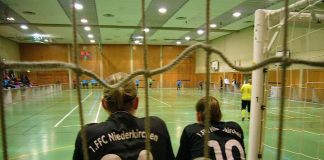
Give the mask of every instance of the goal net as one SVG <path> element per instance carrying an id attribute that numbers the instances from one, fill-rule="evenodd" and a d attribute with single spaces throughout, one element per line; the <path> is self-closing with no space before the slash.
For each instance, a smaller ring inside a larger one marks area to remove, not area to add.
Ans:
<path id="1" fill-rule="evenodd" d="M 258 69 L 253 71 L 252 76 L 253 92 L 252 90 L 252 107 L 249 140 L 249 150 L 248 159 L 256 159 L 264 157 L 268 159 L 280 159 L 284 157 L 290 159 L 324 159 L 322 152 L 324 148 L 324 142 L 319 139 L 324 139 L 324 122 L 323 118 L 324 114 L 323 108 L 324 104 L 324 69 L 319 67 L 313 67 L 306 65 L 283 63 L 296 59 L 311 63 L 324 61 L 324 47 L 323 43 L 324 37 L 324 4 L 322 1 L 302 0 L 290 5 L 286 19 L 285 9 L 269 10 L 257 10 L 255 15 L 254 42 L 254 50 L 253 63 L 259 63 L 267 59 L 276 58 L 280 59 L 281 63 L 273 63 L 264 68 Z"/>

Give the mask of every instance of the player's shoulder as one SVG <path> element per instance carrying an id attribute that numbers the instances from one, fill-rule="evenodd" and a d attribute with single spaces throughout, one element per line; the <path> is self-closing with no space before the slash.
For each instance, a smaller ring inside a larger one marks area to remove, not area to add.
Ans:
<path id="1" fill-rule="evenodd" d="M 186 125 L 184 129 L 188 129 L 199 128 L 203 128 L 203 125 L 198 123 L 191 123 L 193 124 L 188 124 L 187 127 Z"/>
<path id="2" fill-rule="evenodd" d="M 85 129 L 88 131 L 97 130 L 97 128 L 102 128 L 102 125 L 104 125 L 102 121 L 101 123 L 90 123 L 85 125 L 84 128 Z"/>
<path id="3" fill-rule="evenodd" d="M 156 123 L 158 123 L 165 124 L 164 119 L 163 121 L 160 117 L 154 116 L 150 116 L 150 119 L 153 124 Z"/>
<path id="4" fill-rule="evenodd" d="M 230 127 L 237 128 L 241 128 L 241 127 L 237 122 L 233 121 L 229 121 L 227 122 L 223 122 L 224 127 L 227 127 L 225 126 Z"/>
<path id="5" fill-rule="evenodd" d="M 165 122 L 160 118 L 156 116 L 149 116 L 150 122 L 152 127 L 153 126 L 154 128 L 154 125 L 165 125 Z M 145 118 L 145 117 L 141 118 L 137 118 L 137 120 L 143 122 L 144 124 Z"/>
<path id="6" fill-rule="evenodd" d="M 93 134 L 93 133 L 98 131 L 98 128 L 102 128 L 100 127 L 100 123 L 88 123 L 90 124 L 86 124 L 84 125 L 84 129 L 87 135 L 88 134 Z M 79 133 L 79 135 L 81 131 L 80 129 Z"/>
<path id="7" fill-rule="evenodd" d="M 191 133 L 195 134 L 197 132 L 202 131 L 200 130 L 204 129 L 204 125 L 197 123 L 193 123 L 191 124 L 190 124 L 186 126 L 185 126 L 183 131 L 188 134 L 193 134 Z"/>
<path id="8" fill-rule="evenodd" d="M 99 123 L 88 123 L 90 124 L 86 124 L 84 127 L 87 129 L 95 127 L 101 124 Z"/>
<path id="9" fill-rule="evenodd" d="M 242 135 L 243 133 L 243 131 L 240 125 L 236 122 L 232 121 L 227 121 L 229 122 L 224 122 L 222 128 L 223 126 L 223 130 L 227 132 L 238 133 Z M 240 135 L 239 137 L 241 137 Z"/>

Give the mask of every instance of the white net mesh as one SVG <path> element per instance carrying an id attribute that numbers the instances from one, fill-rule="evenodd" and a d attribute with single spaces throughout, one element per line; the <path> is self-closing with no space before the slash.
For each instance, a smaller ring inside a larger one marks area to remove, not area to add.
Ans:
<path id="1" fill-rule="evenodd" d="M 297 88 L 295 82 L 287 74 L 287 81 L 283 80 L 287 85 L 288 97 L 285 109 L 286 113 L 283 117 L 284 127 L 277 125 L 279 115 L 283 113 L 278 111 L 284 107 L 278 105 L 278 101 L 282 102 L 286 99 L 282 97 L 269 103 L 268 109 L 269 113 L 268 122 L 265 128 L 266 132 L 265 145 L 267 149 L 271 150 L 275 153 L 285 150 L 284 154 L 292 154 L 294 159 L 303 159 L 307 158 L 314 159 L 323 159 L 323 154 L 321 153 L 323 149 L 323 124 L 323 104 L 316 107 L 305 107 L 306 102 L 302 102 L 300 106 L 296 106 L 292 100 L 295 95 L 298 100 L 309 100 L 308 90 L 311 90 L 312 98 L 317 101 L 321 101 L 323 97 L 323 90 L 317 86 L 312 88 L 316 81 L 303 80 L 298 82 Z M 107 88 L 116 88 L 124 84 L 139 75 L 144 75 L 146 82 L 148 77 L 163 73 L 171 69 L 177 64 L 192 53 L 197 49 L 203 49 L 207 55 L 212 54 L 217 54 L 226 63 L 232 68 L 238 71 L 244 72 L 259 69 L 271 65 L 269 73 L 275 72 L 275 84 L 266 87 L 272 91 L 270 87 L 277 87 L 277 93 L 280 89 L 279 84 L 282 71 L 272 64 L 282 63 L 285 65 L 299 64 L 315 67 L 324 67 L 324 61 L 317 61 L 319 57 L 313 56 L 309 58 L 305 58 L 305 52 L 309 55 L 316 52 L 322 52 L 321 48 L 311 47 L 315 44 L 323 44 L 316 39 L 323 37 L 318 33 L 322 33 L 322 29 L 309 27 L 313 25 L 312 20 L 302 32 L 307 32 L 305 38 L 299 38 L 299 32 L 290 33 L 294 36 L 290 38 L 289 43 L 296 43 L 296 49 L 289 48 L 292 54 L 291 59 L 271 56 L 271 52 L 275 51 L 284 50 L 285 42 L 281 45 L 281 40 L 272 40 L 276 44 L 274 48 L 270 47 L 269 58 L 249 67 L 240 67 L 235 65 L 226 58 L 223 53 L 214 48 L 208 44 L 209 10 L 209 1 L 207 0 L 206 6 L 206 17 L 207 29 L 206 40 L 207 44 L 198 43 L 187 48 L 172 61 L 163 67 L 152 70 L 147 70 L 147 64 L 144 65 L 144 69 L 136 71 L 119 83 L 114 85 L 108 85 L 95 74 L 90 71 L 80 68 L 75 57 L 75 64 L 58 62 L 36 62 L 32 63 L 18 62 L 0 62 L 0 72 L 7 68 L 18 69 L 43 70 L 62 69 L 72 70 L 76 75 L 78 83 L 78 77 L 82 75 L 88 76 L 96 80 L 103 86 Z M 8 160 L 7 147 L 7 139 L 4 110 L 3 95 L 0 91 L 1 124 L 3 151 L 4 159 Z M 209 70 L 209 56 L 206 56 L 206 94 L 208 97 L 210 91 Z M 284 144 L 277 147 L 277 135 L 281 133 L 280 130 L 284 130 Z M 146 99 L 145 114 L 147 118 L 149 115 L 147 83 L 145 83 L 145 95 Z M 80 102 L 80 90 L 77 84 L 80 119 L 81 126 L 83 126 L 82 113 L 82 106 Z M 73 17 L 74 52 L 76 53 L 76 33 L 75 14 Z M 142 0 L 142 19 L 143 21 L 142 28 L 145 28 L 144 0 Z M 305 68 L 298 75 L 312 74 L 309 68 Z M 319 140 L 315 143 L 311 143 L 312 147 L 306 151 L 305 144 L 315 140 Z M 285 144 L 295 143 L 296 139 L 300 140 L 299 145 L 294 145 L 292 149 Z M 292 25 L 293 30 L 298 31 L 300 27 L 296 27 L 298 17 Z M 206 132 L 205 150 L 207 151 L 208 132 Z M 298 135 L 294 139 L 288 132 L 291 132 Z M 146 122 L 146 132 L 149 132 L 149 122 Z M 150 150 L 149 140 L 147 140 L 146 146 L 147 150 Z M 277 21 L 281 22 L 283 16 L 280 13 Z M 275 31 L 271 31 L 268 36 L 278 33 Z M 289 71 L 292 78 L 294 74 L 294 70 Z M 287 37 L 278 32 L 279 37 Z M 145 39 L 145 33 L 143 33 L 144 37 L 144 47 L 146 46 Z M 144 55 L 144 62 L 147 63 L 147 57 Z M 291 123 L 292 127 L 286 128 Z M 309 36 L 315 36 L 314 40 Z M 144 54 L 148 51 L 144 48 Z M 274 25 L 268 24 L 269 28 Z M 209 122 L 207 116 L 206 117 L 206 122 Z M 274 119 L 272 124 L 270 119 Z M 207 153 L 205 151 L 205 157 L 207 157 Z M 267 41 L 271 42 L 270 37 Z M 86 153 L 86 148 L 83 152 Z M 207 123 L 206 128 L 209 127 Z M 299 52 L 302 54 L 297 54 Z M 313 119 L 313 121 L 308 120 Z"/>
<path id="2" fill-rule="evenodd" d="M 323 138 L 323 118 L 324 113 L 323 108 L 323 85 L 324 77 L 321 76 L 324 72 L 322 68 L 313 67 L 302 65 L 293 64 L 288 67 L 286 72 L 284 86 L 284 98 L 281 94 L 282 90 L 282 75 L 283 69 L 280 63 L 269 64 L 267 75 L 266 84 L 268 102 L 267 105 L 267 113 L 265 129 L 264 150 L 265 157 L 274 158 L 279 150 L 285 158 L 296 159 L 324 159 L 323 155 L 319 150 L 323 149 L 324 141 L 316 141 Z M 323 26 L 323 5 L 317 0 L 312 3 L 309 2 L 301 6 L 295 6 L 291 8 L 288 24 L 287 50 L 288 58 L 309 61 L 323 62 L 323 55 L 324 47 L 321 39 L 324 37 Z M 284 31 L 282 25 L 284 14 L 283 12 L 278 14 L 274 14 L 269 17 L 267 26 L 270 29 L 267 35 L 267 39 L 269 40 L 267 57 L 282 57 L 284 48 L 282 41 L 284 36 Z M 282 133 L 278 132 L 280 126 L 278 123 L 280 116 L 280 101 L 285 101 L 284 109 Z M 282 136 L 282 145 L 279 145 L 277 140 L 280 133 Z"/>

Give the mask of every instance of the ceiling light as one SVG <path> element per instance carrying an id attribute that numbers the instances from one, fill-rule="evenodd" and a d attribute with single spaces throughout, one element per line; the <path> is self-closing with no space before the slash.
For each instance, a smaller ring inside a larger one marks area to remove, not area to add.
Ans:
<path id="1" fill-rule="evenodd" d="M 14 21 L 16 20 L 12 17 L 7 17 L 6 19 L 9 21 Z"/>
<path id="2" fill-rule="evenodd" d="M 93 38 L 94 37 L 93 34 L 88 34 L 88 38 Z"/>
<path id="3" fill-rule="evenodd" d="M 141 36 L 138 36 L 135 38 L 139 39 L 143 39 L 145 37 Z"/>
<path id="4" fill-rule="evenodd" d="M 48 39 L 44 39 L 44 42 L 48 42 Z"/>
<path id="5" fill-rule="evenodd" d="M 188 41 L 192 38 L 190 36 L 186 36 L 185 39 L 186 40 Z"/>
<path id="6" fill-rule="evenodd" d="M 95 40 L 91 39 L 90 41 L 91 43 L 95 43 Z"/>
<path id="7" fill-rule="evenodd" d="M 241 15 L 241 13 L 239 12 L 234 12 L 233 15 L 235 17 L 240 17 Z"/>
<path id="8" fill-rule="evenodd" d="M 217 26 L 217 24 L 210 24 L 211 29 L 212 28 L 216 28 Z"/>
<path id="9" fill-rule="evenodd" d="M 147 33 L 151 30 L 149 28 L 145 28 L 144 31 L 145 32 Z"/>
<path id="10" fill-rule="evenodd" d="M 84 9 L 83 8 L 83 5 L 79 3 L 75 3 L 74 5 L 75 9 L 80 10 Z"/>
<path id="11" fill-rule="evenodd" d="M 181 17 L 176 17 L 177 20 L 186 20 L 188 18 L 184 17 L 179 16 Z"/>
<path id="12" fill-rule="evenodd" d="M 139 44 L 141 42 L 139 40 L 135 40 L 134 42 L 135 44 Z"/>
<path id="13" fill-rule="evenodd" d="M 47 38 L 52 36 L 50 35 L 37 33 L 34 33 L 30 36 L 36 37 Z"/>
<path id="14" fill-rule="evenodd" d="M 162 7 L 158 9 L 159 12 L 163 14 L 167 12 L 167 9 L 163 7 Z"/>
<path id="15" fill-rule="evenodd" d="M 177 41 L 176 44 L 179 45 L 181 44 L 181 41 Z"/>
<path id="16" fill-rule="evenodd" d="M 29 29 L 27 25 L 21 25 L 20 28 L 24 30 L 25 30 Z"/>
<path id="17" fill-rule="evenodd" d="M 36 15 L 36 13 L 31 11 L 24 11 L 21 13 L 28 15 Z"/>
<path id="18" fill-rule="evenodd" d="M 83 28 L 85 29 L 83 30 L 89 31 L 92 29 L 88 26 L 87 26 Z"/>
<path id="19" fill-rule="evenodd" d="M 197 34 L 202 35 L 204 32 L 204 30 L 200 29 L 198 31 L 197 29 Z"/>
<path id="20" fill-rule="evenodd" d="M 35 33 L 31 36 L 35 39 L 33 40 L 38 42 L 39 41 L 41 41 L 42 37 L 42 35 L 38 33 Z"/>
<path id="21" fill-rule="evenodd" d="M 114 17 L 115 15 L 107 13 L 108 14 L 103 14 L 104 17 Z"/>
<path id="22" fill-rule="evenodd" d="M 88 23 L 88 20 L 84 18 L 83 17 L 80 21 L 83 23 Z"/>

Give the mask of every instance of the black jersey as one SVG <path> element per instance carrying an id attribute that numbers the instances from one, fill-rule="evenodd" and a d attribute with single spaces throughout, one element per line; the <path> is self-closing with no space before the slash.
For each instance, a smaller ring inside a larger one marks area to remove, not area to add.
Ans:
<path id="1" fill-rule="evenodd" d="M 89 124 L 85 126 L 85 131 L 87 139 L 87 147 L 89 155 L 89 160 L 99 160 L 103 157 L 111 154 L 119 157 L 123 160 L 137 160 L 140 152 L 145 150 L 145 141 L 146 135 L 144 127 L 144 118 L 138 118 L 126 112 L 116 112 L 109 117 L 107 121 L 101 123 L 95 124 Z M 151 125 L 151 132 L 149 136 L 151 144 L 151 152 L 154 160 L 171 160 L 175 159 L 172 148 L 169 134 L 165 124 L 162 120 L 157 117 L 150 117 Z M 79 131 L 76 141 L 75 145 L 75 149 L 73 157 L 74 160 L 82 160 L 83 158 L 81 136 Z"/>
<path id="2" fill-rule="evenodd" d="M 233 122 L 219 122 L 215 123 L 211 123 L 211 126 L 209 127 L 210 139 L 208 142 L 209 150 L 209 158 L 214 159 L 220 160 L 227 159 L 245 159 L 245 151 L 243 139 L 243 134 L 242 129 L 237 123 Z M 203 157 L 204 129 L 204 125 L 196 123 L 185 127 L 181 137 L 179 150 L 176 159 L 179 160 L 190 160 L 199 157 Z"/>

